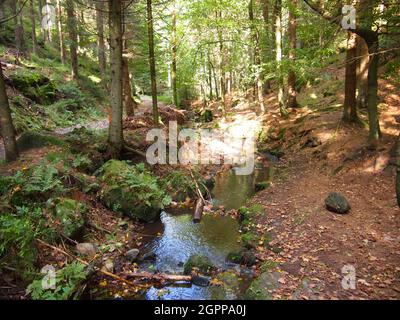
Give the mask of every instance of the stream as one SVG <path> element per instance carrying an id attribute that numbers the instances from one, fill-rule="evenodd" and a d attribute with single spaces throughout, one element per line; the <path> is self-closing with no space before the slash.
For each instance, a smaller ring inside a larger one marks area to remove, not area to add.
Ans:
<path id="1" fill-rule="evenodd" d="M 252 278 L 252 270 L 227 262 L 226 258 L 229 253 L 241 248 L 238 242 L 240 235 L 238 221 L 229 216 L 213 215 L 203 215 L 202 221 L 198 224 L 192 222 L 192 210 L 184 210 L 180 209 L 162 213 L 161 220 L 155 223 L 146 225 L 144 233 L 150 237 L 143 240 L 148 243 L 144 246 L 145 253 L 155 255 L 155 261 L 151 263 L 145 263 L 140 266 L 144 270 L 175 274 L 183 273 L 183 266 L 192 254 L 206 255 L 216 267 L 223 271 L 232 271 L 239 275 L 239 285 L 237 290 L 227 291 L 217 286 L 202 287 L 185 283 L 180 283 L 160 288 L 153 287 L 141 294 L 140 299 L 157 300 L 208 300 L 221 299 L 228 300 L 241 299 Z M 231 170 L 218 175 L 215 186 L 212 192 L 214 205 L 223 206 L 228 210 L 237 209 L 245 204 L 248 199 L 255 194 L 255 183 L 268 180 L 270 169 L 256 170 L 254 174 L 249 176 L 238 176 Z"/>

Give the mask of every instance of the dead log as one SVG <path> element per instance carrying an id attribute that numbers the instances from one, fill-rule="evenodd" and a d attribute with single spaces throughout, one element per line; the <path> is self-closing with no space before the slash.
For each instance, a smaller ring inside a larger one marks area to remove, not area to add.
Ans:
<path id="1" fill-rule="evenodd" d="M 204 203 L 202 199 L 198 199 L 196 203 L 196 206 L 193 218 L 193 222 L 196 223 L 200 223 L 201 221 L 202 216 L 204 208 Z"/>
<path id="2" fill-rule="evenodd" d="M 192 282 L 192 276 L 183 275 L 161 274 L 155 274 L 148 272 L 132 273 L 134 272 L 127 272 L 122 274 L 127 278 L 129 279 L 133 278 L 145 280 L 156 281 L 161 282 L 165 281 L 178 282 Z"/>
<path id="3" fill-rule="evenodd" d="M 183 275 L 161 274 L 155 274 L 148 272 L 132 273 L 134 272 L 126 272 L 122 275 L 129 279 L 133 278 L 138 279 L 149 281 L 162 282 L 184 282 L 193 284 L 202 287 L 206 287 L 210 285 L 210 278 L 195 274 L 191 275 Z"/>

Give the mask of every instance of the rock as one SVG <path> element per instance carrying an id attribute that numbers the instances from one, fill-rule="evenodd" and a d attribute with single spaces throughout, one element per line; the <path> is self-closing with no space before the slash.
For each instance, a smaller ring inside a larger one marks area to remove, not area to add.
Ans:
<path id="1" fill-rule="evenodd" d="M 227 259 L 230 263 L 231 262 L 243 265 L 250 267 L 256 264 L 257 260 L 253 252 L 249 250 L 244 249 L 240 249 L 242 250 L 234 251 L 228 254 Z"/>
<path id="2" fill-rule="evenodd" d="M 237 300 L 238 296 L 240 292 L 240 285 L 239 276 L 235 273 L 230 271 L 226 271 L 226 272 L 221 273 L 217 276 L 217 280 L 221 282 L 224 290 L 224 293 L 225 299 L 232 300 Z"/>
<path id="3" fill-rule="evenodd" d="M 159 186 L 157 177 L 151 173 L 137 167 L 129 165 L 125 162 L 115 160 L 111 160 L 104 165 L 101 169 L 101 173 L 100 179 L 104 184 L 100 194 L 100 199 L 105 206 L 114 211 L 119 212 L 131 218 L 146 222 L 151 222 L 157 220 L 164 206 L 169 204 L 171 200 Z"/>
<path id="4" fill-rule="evenodd" d="M 86 256 L 92 257 L 96 255 L 98 249 L 96 245 L 92 243 L 78 243 L 76 246 L 76 250 L 77 250 L 79 254 Z"/>
<path id="5" fill-rule="evenodd" d="M 195 276 L 192 276 L 192 283 L 197 286 L 204 287 L 205 287 L 209 286 L 210 282 L 210 279 L 206 277 L 197 275 L 193 275 Z"/>
<path id="6" fill-rule="evenodd" d="M 346 214 L 350 211 L 351 207 L 349 203 L 345 197 L 342 194 L 338 193 L 331 193 L 327 198 L 325 201 L 326 208 L 330 211 L 335 213 L 342 214 Z"/>
<path id="7" fill-rule="evenodd" d="M 257 279 L 253 280 L 245 294 L 245 300 L 272 300 L 272 297 L 269 291 L 276 289 L 279 285 L 280 274 L 276 272 L 272 273 L 268 272 L 263 272 Z"/>
<path id="8" fill-rule="evenodd" d="M 193 268 L 197 268 L 201 273 L 205 274 L 209 274 L 215 268 L 214 266 L 208 257 L 199 255 L 192 255 L 185 264 L 184 267 L 184 272 L 185 274 L 189 274 L 192 272 Z"/>
<path id="9" fill-rule="evenodd" d="M 141 261 L 156 261 L 157 257 L 155 253 L 153 252 L 149 252 L 145 254 L 141 257 Z"/>
<path id="10" fill-rule="evenodd" d="M 132 263 L 136 261 L 138 256 L 140 252 L 138 249 L 132 249 L 128 251 L 125 256 L 128 261 Z"/>
<path id="11" fill-rule="evenodd" d="M 108 259 L 104 262 L 102 270 L 103 269 L 105 271 L 112 273 L 114 272 L 114 263 L 112 259 Z"/>
<path id="12" fill-rule="evenodd" d="M 59 199 L 50 200 L 48 204 L 56 221 L 55 226 L 56 229 L 65 236 L 71 239 L 76 240 L 82 237 L 84 229 L 85 223 L 85 217 L 86 209 L 85 205 L 75 200 L 66 198 L 57 198 Z"/>

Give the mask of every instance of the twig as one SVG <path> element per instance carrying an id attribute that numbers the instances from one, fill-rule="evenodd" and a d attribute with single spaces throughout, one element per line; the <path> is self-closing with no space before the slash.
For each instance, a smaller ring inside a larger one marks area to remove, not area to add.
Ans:
<path id="1" fill-rule="evenodd" d="M 37 242 L 60 253 L 78 261 L 86 266 L 90 266 L 88 262 L 69 253 L 63 250 L 49 244 L 39 239 L 36 239 Z M 101 269 L 97 267 L 94 267 L 94 270 L 99 272 L 105 275 L 124 283 L 136 288 L 139 286 L 129 281 L 110 272 Z"/>

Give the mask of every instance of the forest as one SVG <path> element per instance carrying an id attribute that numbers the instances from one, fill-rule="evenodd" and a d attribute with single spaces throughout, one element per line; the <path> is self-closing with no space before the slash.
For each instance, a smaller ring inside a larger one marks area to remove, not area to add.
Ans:
<path id="1" fill-rule="evenodd" d="M 0 300 L 399 300 L 400 289 L 400 2 L 393 0 L 0 0 Z"/>

